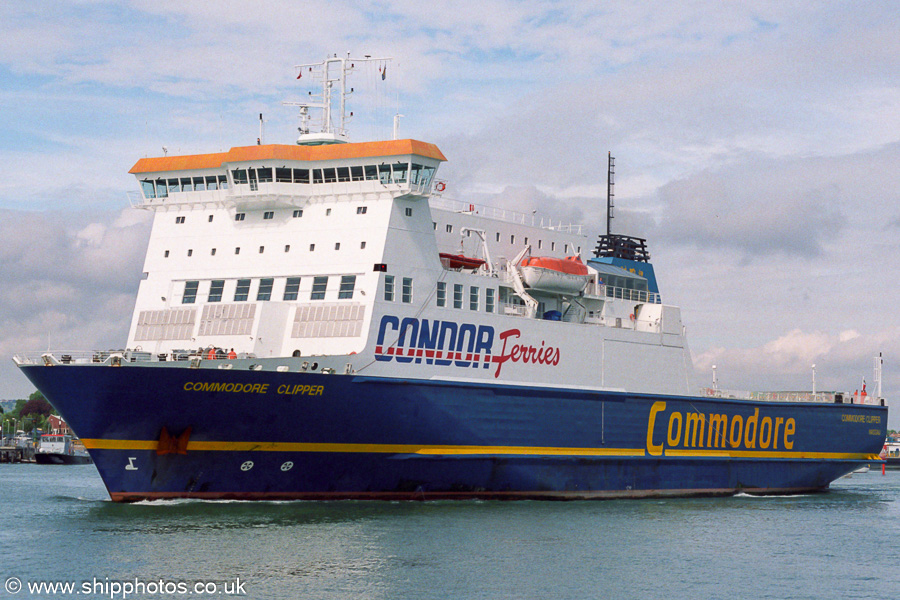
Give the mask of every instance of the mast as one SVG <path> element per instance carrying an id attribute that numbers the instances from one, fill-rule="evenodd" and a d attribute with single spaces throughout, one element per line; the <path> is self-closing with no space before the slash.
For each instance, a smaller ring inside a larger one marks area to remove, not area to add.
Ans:
<path id="1" fill-rule="evenodd" d="M 352 113 L 347 114 L 347 98 L 355 89 L 347 87 L 347 76 L 354 71 L 357 63 L 362 63 L 379 61 L 383 63 L 386 71 L 386 64 L 391 58 L 377 58 L 367 55 L 362 58 L 351 58 L 349 51 L 345 57 L 332 56 L 319 63 L 304 64 L 294 66 L 299 71 L 296 79 L 302 79 L 305 74 L 321 80 L 321 96 L 315 96 L 309 91 L 309 102 L 282 102 L 283 105 L 299 107 L 301 125 L 297 144 L 329 144 L 348 142 L 347 126 Z M 309 126 L 309 109 L 320 109 L 322 116 L 320 132 L 311 132 Z M 336 128 L 333 122 L 335 117 L 340 122 Z M 338 96 L 335 100 L 335 90 Z"/>
<path id="2" fill-rule="evenodd" d="M 611 235 L 611 221 L 613 218 L 613 211 L 614 205 L 613 201 L 614 197 L 614 157 L 612 157 L 611 152 L 609 152 L 608 161 L 608 170 L 607 179 L 608 183 L 607 188 L 607 210 L 606 231 L 607 235 Z"/>

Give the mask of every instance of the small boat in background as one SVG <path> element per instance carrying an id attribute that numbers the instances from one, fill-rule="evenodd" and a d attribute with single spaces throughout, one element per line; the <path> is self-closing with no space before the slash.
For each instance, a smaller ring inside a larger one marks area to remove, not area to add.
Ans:
<path id="1" fill-rule="evenodd" d="M 41 438 L 40 446 L 35 453 L 35 462 L 38 464 L 55 464 L 59 465 L 64 464 L 68 465 L 77 464 L 90 464 L 93 462 L 87 451 L 82 448 L 77 448 L 71 436 L 59 434 L 43 434 Z"/>
<path id="2" fill-rule="evenodd" d="M 531 289 L 557 293 L 565 293 L 578 294 L 584 290 L 591 277 L 586 266 L 581 260 L 579 256 L 571 256 L 563 258 L 533 256 L 523 259 L 520 265 L 524 282 Z"/>

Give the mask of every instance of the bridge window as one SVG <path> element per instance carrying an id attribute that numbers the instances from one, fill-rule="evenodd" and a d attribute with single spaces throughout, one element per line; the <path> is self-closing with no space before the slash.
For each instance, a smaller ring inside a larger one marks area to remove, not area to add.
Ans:
<path id="1" fill-rule="evenodd" d="M 382 164 L 378 168 L 380 182 L 383 184 L 388 184 L 392 182 L 391 177 L 391 170 L 390 165 Z"/>
<path id="2" fill-rule="evenodd" d="M 345 182 L 350 181 L 350 171 L 349 167 L 337 167 L 337 180 L 340 182 Z"/>
<path id="3" fill-rule="evenodd" d="M 197 292 L 199 285 L 199 281 L 186 281 L 185 286 L 184 293 L 182 299 L 182 304 L 191 304 L 195 303 Z"/>
<path id="4" fill-rule="evenodd" d="M 351 166 L 350 169 L 351 177 L 352 181 L 361 181 L 364 179 L 363 168 L 362 166 Z"/>
<path id="5" fill-rule="evenodd" d="M 447 295 L 446 282 L 437 282 L 436 303 L 438 307 L 445 307 L 446 305 Z"/>
<path id="6" fill-rule="evenodd" d="M 264 168 L 266 167 L 256 169 L 257 176 L 260 183 L 272 182 L 273 177 L 272 172 L 272 168 Z"/>
<path id="7" fill-rule="evenodd" d="M 224 280 L 212 280 L 208 297 L 208 302 L 220 302 L 222 299 L 224 287 Z"/>
<path id="8" fill-rule="evenodd" d="M 364 167 L 365 173 L 365 179 L 373 181 L 378 179 L 378 170 L 376 165 L 367 165 Z"/>
<path id="9" fill-rule="evenodd" d="M 275 176 L 276 182 L 285 183 L 292 183 L 292 169 L 288 168 L 275 168 Z"/>
<path id="10" fill-rule="evenodd" d="M 248 183 L 248 177 L 247 170 L 243 169 L 232 170 L 232 178 L 235 185 L 246 184 Z"/>
<path id="11" fill-rule="evenodd" d="M 193 191 L 193 185 L 191 177 L 180 178 L 180 190 L 183 192 Z"/>
<path id="12" fill-rule="evenodd" d="M 167 183 L 165 179 L 158 179 L 155 184 L 157 197 L 162 198 L 167 197 Z"/>
<path id="13" fill-rule="evenodd" d="M 283 301 L 293 301 L 298 299 L 299 288 L 301 279 L 300 277 L 287 277 Z"/>
<path id="14" fill-rule="evenodd" d="M 326 289 L 328 280 L 328 276 L 318 276 L 314 277 L 311 295 L 311 300 L 321 300 L 325 298 Z"/>
<path id="15" fill-rule="evenodd" d="M 333 183 L 337 181 L 336 170 L 335 168 L 323 168 L 324 179 L 324 183 Z"/>
<path id="16" fill-rule="evenodd" d="M 322 175 L 322 170 L 320 169 L 313 169 L 312 174 L 312 180 L 313 184 L 319 184 L 323 182 Z"/>
<path id="17" fill-rule="evenodd" d="M 205 177 L 193 177 L 193 191 L 206 191 Z"/>
<path id="18" fill-rule="evenodd" d="M 247 301 L 249 295 L 249 291 L 251 283 L 251 279 L 238 279 L 234 298 L 234 302 Z"/>
<path id="19" fill-rule="evenodd" d="M 257 297 L 257 301 L 269 301 L 271 298 L 271 296 L 274 280 L 273 278 L 262 278 L 260 281 Z"/>
<path id="20" fill-rule="evenodd" d="M 396 162 L 393 166 L 393 179 L 394 183 L 406 183 L 407 181 L 409 165 L 408 163 Z"/>
<path id="21" fill-rule="evenodd" d="M 293 169 L 294 183 L 298 183 L 309 184 L 309 169 Z"/>
<path id="22" fill-rule="evenodd" d="M 384 296 L 384 301 L 394 302 L 394 275 L 385 275 Z"/>
<path id="23" fill-rule="evenodd" d="M 206 190 L 218 190 L 218 180 L 216 176 L 205 176 L 206 186 Z"/>
<path id="24" fill-rule="evenodd" d="M 342 276 L 338 296 L 339 299 L 352 299 L 355 286 L 356 276 L 354 275 L 346 275 Z"/>
<path id="25" fill-rule="evenodd" d="M 155 186 L 153 182 L 149 180 L 142 180 L 141 183 L 142 192 L 145 198 L 149 199 L 156 198 Z"/>
<path id="26" fill-rule="evenodd" d="M 428 166 L 423 166 L 420 175 L 419 180 L 419 184 L 426 187 L 430 185 L 435 171 L 434 167 Z"/>

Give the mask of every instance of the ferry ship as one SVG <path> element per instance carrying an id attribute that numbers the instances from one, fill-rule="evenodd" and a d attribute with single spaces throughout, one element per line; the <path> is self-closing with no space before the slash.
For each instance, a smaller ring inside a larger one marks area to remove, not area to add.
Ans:
<path id="1" fill-rule="evenodd" d="M 645 239 L 606 232 L 595 242 L 580 228 L 539 217 L 446 200 L 438 171 L 446 157 L 436 145 L 412 139 L 351 143 L 347 136 L 348 75 L 377 59 L 347 55 L 297 67 L 301 76 L 321 82 L 321 96 L 299 105 L 301 125 L 297 144 L 255 144 L 210 154 L 140 158 L 131 170 L 141 186 L 135 207 L 153 212 L 153 225 L 126 349 L 113 351 L 22 353 L 13 359 L 84 441 L 114 502 L 175 498 L 230 499 L 570 499 L 748 493 L 765 494 L 822 491 L 834 480 L 878 458 L 886 434 L 887 410 L 881 397 L 859 405 L 838 394 L 827 401 L 768 401 L 727 397 L 695 388 L 692 363 L 679 308 L 663 302 Z M 311 128 L 310 109 L 322 109 L 321 129 Z M 611 201 L 613 161 L 610 157 L 608 189 Z"/>

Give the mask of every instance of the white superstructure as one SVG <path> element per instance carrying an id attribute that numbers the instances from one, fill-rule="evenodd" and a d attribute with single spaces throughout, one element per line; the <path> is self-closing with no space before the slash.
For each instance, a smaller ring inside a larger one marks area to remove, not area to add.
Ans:
<path id="1" fill-rule="evenodd" d="M 663 305 L 641 276 L 610 265 L 591 265 L 584 290 L 529 287 L 519 264 L 525 255 L 560 258 L 590 255 L 592 242 L 581 228 L 443 198 L 437 172 L 445 157 L 435 145 L 410 139 L 348 144 L 344 125 L 329 129 L 330 114 L 321 134 L 310 133 L 305 119 L 298 144 L 236 147 L 222 153 L 140 159 L 131 170 L 142 186 L 137 206 L 156 213 L 127 346 L 153 360 L 177 360 L 190 356 L 226 358 L 229 354 L 275 361 L 285 368 L 310 357 L 341 357 L 355 372 L 406 377 L 481 378 L 495 382 L 540 383 L 550 379 L 564 385 L 670 393 L 691 393 L 692 368 L 678 308 Z M 312 107 L 325 108 L 331 105 L 329 64 L 346 75 L 348 59 L 333 58 L 322 65 L 324 103 Z M 474 257 L 484 264 L 477 268 L 457 268 L 446 256 Z"/>

